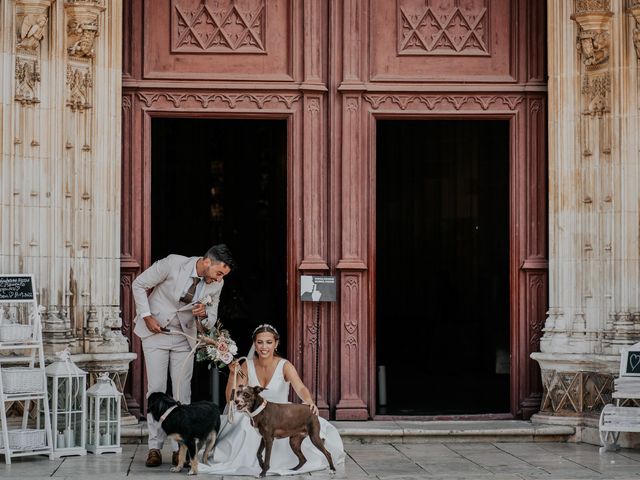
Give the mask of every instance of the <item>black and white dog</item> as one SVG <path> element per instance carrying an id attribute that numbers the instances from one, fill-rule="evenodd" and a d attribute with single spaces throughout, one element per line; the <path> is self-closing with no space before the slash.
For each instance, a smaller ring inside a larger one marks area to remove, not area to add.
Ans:
<path id="1" fill-rule="evenodd" d="M 198 473 L 198 463 L 197 452 L 204 442 L 203 463 L 207 464 L 209 455 L 213 450 L 220 427 L 220 415 L 218 406 L 212 402 L 200 401 L 187 405 L 183 405 L 164 393 L 154 392 L 148 397 L 148 409 L 156 421 L 160 422 L 162 428 L 168 436 L 173 437 L 179 444 L 178 464 L 170 470 L 174 472 L 180 472 L 185 462 L 187 450 L 190 456 L 190 469 L 187 475 L 194 475 Z"/>

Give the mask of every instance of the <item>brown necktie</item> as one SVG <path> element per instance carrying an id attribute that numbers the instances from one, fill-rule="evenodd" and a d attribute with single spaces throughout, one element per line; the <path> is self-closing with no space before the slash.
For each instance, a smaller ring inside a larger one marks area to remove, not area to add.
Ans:
<path id="1" fill-rule="evenodd" d="M 194 281 L 182 298 L 180 298 L 180 301 L 187 304 L 191 302 L 192 301 L 195 294 L 197 285 L 200 281 L 200 277 L 193 277 L 192 281 Z"/>

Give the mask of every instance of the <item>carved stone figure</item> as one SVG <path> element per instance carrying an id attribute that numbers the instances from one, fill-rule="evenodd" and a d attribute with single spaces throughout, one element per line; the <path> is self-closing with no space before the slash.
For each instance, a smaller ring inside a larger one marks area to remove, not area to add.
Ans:
<path id="1" fill-rule="evenodd" d="M 94 45 L 95 39 L 98 35 L 98 27 L 96 22 L 90 22 L 80 23 L 74 20 L 69 22 L 68 29 L 69 38 L 73 42 L 68 49 L 68 51 L 71 56 L 92 58 L 95 56 Z"/>
<path id="2" fill-rule="evenodd" d="M 27 104 L 29 105 L 40 102 L 37 95 L 37 86 L 40 79 L 39 65 L 37 60 L 30 60 L 17 58 L 16 61 L 15 71 L 16 87 L 15 100 L 24 105 Z"/>
<path id="3" fill-rule="evenodd" d="M 595 12 L 610 11 L 610 0 L 576 0 L 576 13 L 586 13 Z"/>
<path id="4" fill-rule="evenodd" d="M 75 69 L 68 65 L 67 70 L 67 74 L 68 96 L 67 105 L 73 110 L 80 110 L 80 111 L 91 108 L 90 97 L 90 88 L 93 85 L 91 75 L 88 71 L 84 71 L 80 69 Z"/>
<path id="5" fill-rule="evenodd" d="M 610 34 L 605 31 L 590 31 L 582 30 L 578 40 L 578 50 L 582 56 L 583 62 L 586 66 L 593 66 L 605 63 L 609 58 Z"/>
<path id="6" fill-rule="evenodd" d="M 45 33 L 45 28 L 48 20 L 46 15 L 26 15 L 23 19 L 19 34 L 19 41 L 17 45 L 18 47 L 26 50 L 33 51 L 37 49 Z"/>

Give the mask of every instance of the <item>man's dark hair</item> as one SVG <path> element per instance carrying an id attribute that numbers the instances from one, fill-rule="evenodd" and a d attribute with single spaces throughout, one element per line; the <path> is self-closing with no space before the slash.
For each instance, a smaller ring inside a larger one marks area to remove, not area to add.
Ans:
<path id="1" fill-rule="evenodd" d="M 209 259 L 215 262 L 224 262 L 232 271 L 235 267 L 235 263 L 232 257 L 231 253 L 228 248 L 225 244 L 219 244 L 213 246 L 205 253 L 204 257 Z"/>

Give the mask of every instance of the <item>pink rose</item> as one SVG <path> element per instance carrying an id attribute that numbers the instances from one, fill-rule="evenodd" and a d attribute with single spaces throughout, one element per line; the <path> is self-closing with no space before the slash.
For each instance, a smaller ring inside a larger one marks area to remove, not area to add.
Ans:
<path id="1" fill-rule="evenodd" d="M 229 351 L 228 345 L 227 344 L 223 342 L 219 342 L 217 346 L 217 348 L 220 353 L 224 353 Z"/>

